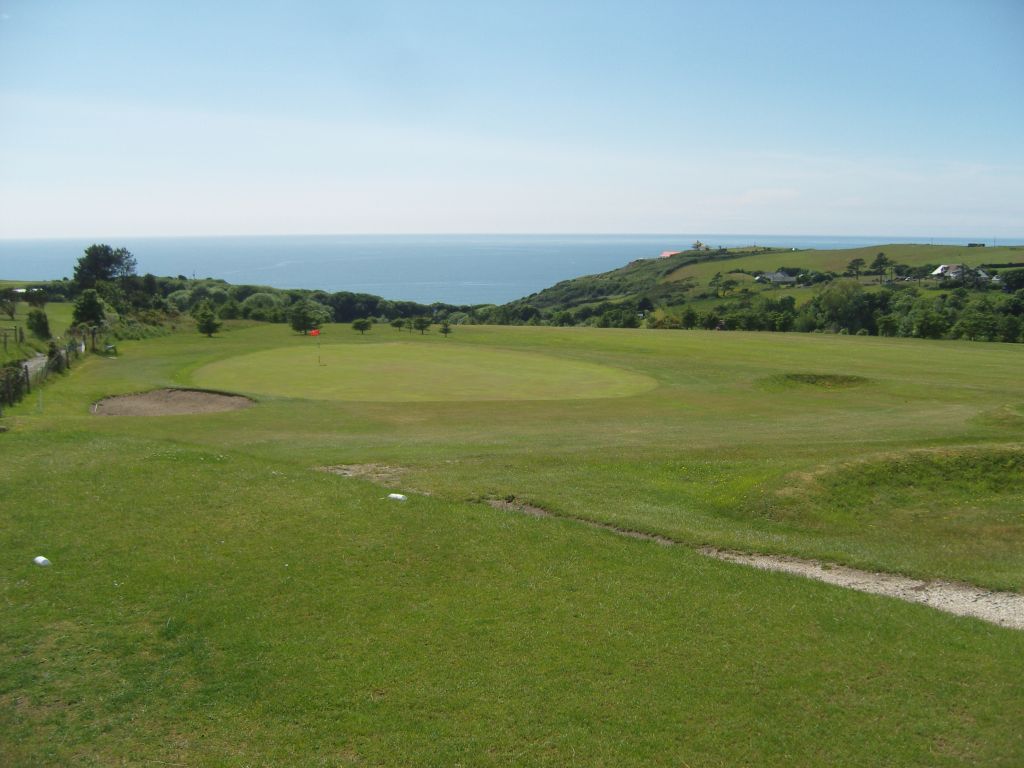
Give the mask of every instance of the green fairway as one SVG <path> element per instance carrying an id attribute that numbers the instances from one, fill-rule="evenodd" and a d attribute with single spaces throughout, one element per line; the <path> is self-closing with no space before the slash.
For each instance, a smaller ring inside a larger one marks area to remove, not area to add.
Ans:
<path id="1" fill-rule="evenodd" d="M 0 568 L 0 763 L 19 765 L 359 766 L 363 765 L 1016 766 L 1024 763 L 1020 714 L 1024 693 L 1024 633 L 915 605 L 705 558 L 692 551 L 702 545 L 785 554 L 1024 591 L 1024 358 L 1021 346 L 828 335 L 460 326 L 450 339 L 328 326 L 321 345 L 282 326 L 238 323 L 211 339 L 190 331 L 120 345 L 118 358 L 89 357 L 9 412 L 2 421 Z M 207 415 L 100 418 L 89 411 L 100 397 L 171 386 L 221 389 L 257 396 L 257 408 Z M 663 547 L 556 518 L 534 518 L 491 508 L 481 500 L 512 496 L 569 516 L 673 537 L 685 546 Z M 363 477 L 345 477 L 321 470 L 338 464 L 371 467 Z"/>
<path id="2" fill-rule="evenodd" d="M 211 363 L 194 372 L 193 381 L 201 386 L 260 395 L 356 401 L 409 402 L 417 401 L 544 400 L 621 397 L 637 394 L 658 385 L 649 377 L 587 362 L 565 360 L 549 355 L 462 347 L 455 343 L 435 344 L 400 343 L 330 346 L 316 350 L 309 339 L 298 346 L 270 349 Z"/>

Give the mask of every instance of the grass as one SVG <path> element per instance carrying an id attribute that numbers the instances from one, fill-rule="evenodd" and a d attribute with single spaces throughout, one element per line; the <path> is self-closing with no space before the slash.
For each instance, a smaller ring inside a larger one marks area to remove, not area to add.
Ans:
<path id="1" fill-rule="evenodd" d="M 975 266 L 984 263 L 1008 263 L 1024 261 L 1024 245 L 978 248 L 968 248 L 964 246 L 912 244 L 887 244 L 862 248 L 823 250 L 813 249 L 784 253 L 754 254 L 733 259 L 703 262 L 682 267 L 666 277 L 671 281 L 694 277 L 704 284 L 720 271 L 724 275 L 733 270 L 772 272 L 780 267 L 799 267 L 823 272 L 830 271 L 844 273 L 850 261 L 859 257 L 869 265 L 879 252 L 884 252 L 892 262 L 914 266 L 933 264 L 964 263 Z M 872 278 L 864 276 L 864 281 L 869 282 Z"/>
<path id="2" fill-rule="evenodd" d="M 800 307 L 823 290 L 827 283 L 805 286 L 776 286 L 756 284 L 751 276 L 733 270 L 771 272 L 781 267 L 789 267 L 844 274 L 850 261 L 860 257 L 868 266 L 881 251 L 893 262 L 910 266 L 949 263 L 963 263 L 974 266 L 984 263 L 1011 263 L 1024 262 L 1024 245 L 972 248 L 964 246 L 912 244 L 889 244 L 861 248 L 828 250 L 811 249 L 787 252 L 755 253 L 734 258 L 706 261 L 678 268 L 665 276 L 664 281 L 669 285 L 691 280 L 694 285 L 686 299 L 686 305 L 700 311 L 707 311 L 734 301 L 739 296 L 734 292 L 725 297 L 695 298 L 695 293 L 712 291 L 708 283 L 718 273 L 738 283 L 740 289 L 747 288 L 756 296 L 762 295 L 776 299 L 790 295 Z M 882 291 L 878 276 L 865 274 L 862 270 L 859 281 L 867 292 Z M 933 289 L 943 288 L 937 281 L 914 282 L 915 287 Z"/>
<path id="3" fill-rule="evenodd" d="M 48 343 L 38 339 L 26 329 L 26 316 L 31 308 L 26 302 L 17 302 L 15 309 L 15 317 L 12 321 L 6 314 L 0 321 L 0 328 L 9 329 L 16 326 L 24 329 L 25 339 L 24 343 L 16 343 L 9 338 L 6 349 L 0 344 L 0 364 L 10 361 L 25 359 L 46 351 Z M 55 336 L 63 335 L 71 324 L 73 303 L 48 303 L 45 308 L 50 324 L 51 333 Z M 0 281 L 0 287 L 3 287 L 5 282 L 11 287 L 21 287 L 12 281 Z"/>
<path id="4" fill-rule="evenodd" d="M 194 373 L 191 380 L 200 386 L 249 394 L 351 401 L 380 401 L 384 402 L 550 400 L 620 397 L 638 394 L 658 384 L 651 378 L 593 363 L 567 360 L 533 353 L 412 342 L 372 343 L 360 345 L 329 345 L 324 351 L 314 350 L 311 340 L 299 340 L 294 344 L 209 363 Z"/>
<path id="5" fill-rule="evenodd" d="M 311 343 L 282 327 L 233 325 L 213 340 L 189 332 L 120 346 L 119 359 L 92 358 L 12 412 L 3 441 L 0 593 L 6 610 L 0 630 L 0 753 L 12 764 L 365 765 L 1018 765 L 1024 758 L 1018 713 L 1023 694 L 1024 635 L 916 606 L 702 558 L 684 547 L 663 548 L 556 519 L 534 519 L 493 510 L 477 500 L 511 494 L 558 512 L 669 535 L 689 543 L 788 553 L 1023 590 L 1020 349 L 1011 345 L 806 335 L 459 326 L 447 341 L 434 334 L 409 339 L 382 327 L 363 337 L 333 326 L 321 338 L 329 376 L 298 367 L 292 354 L 313 355 Z M 87 408 L 98 397 L 165 386 L 210 386 L 214 376 L 260 399 L 252 410 L 206 416 L 96 419 Z M 534 373 L 549 365 L 583 393 L 592 375 L 645 383 L 645 390 L 616 397 L 521 399 L 549 391 Z M 407 503 L 388 502 L 386 488 L 313 470 L 322 465 L 374 462 L 398 468 Z M 347 399 L 367 370 L 397 361 L 415 361 L 420 381 L 377 375 L 378 401 Z M 500 400 L 481 399 L 521 370 L 526 387 Z M 435 393 L 429 400 L 402 400 L 406 387 Z M 30 564 L 36 553 L 52 558 L 49 570 Z"/>

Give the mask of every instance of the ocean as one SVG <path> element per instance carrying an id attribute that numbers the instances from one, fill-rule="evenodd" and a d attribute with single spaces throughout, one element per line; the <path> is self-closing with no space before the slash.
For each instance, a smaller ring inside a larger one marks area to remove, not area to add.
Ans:
<path id="1" fill-rule="evenodd" d="M 683 234 L 657 235 L 335 235 L 255 236 L 0 240 L 0 279 L 47 280 L 70 276 L 85 247 L 97 241 L 129 249 L 137 259 L 139 274 L 221 278 L 231 283 L 372 293 L 389 299 L 458 304 L 502 303 L 525 296 L 565 279 L 610 270 L 640 258 L 652 258 L 667 250 L 682 250 L 698 239 L 714 247 L 760 246 L 804 248 L 850 248 L 886 243 L 962 244 L 984 240 L 977 238 L 944 238 Z"/>

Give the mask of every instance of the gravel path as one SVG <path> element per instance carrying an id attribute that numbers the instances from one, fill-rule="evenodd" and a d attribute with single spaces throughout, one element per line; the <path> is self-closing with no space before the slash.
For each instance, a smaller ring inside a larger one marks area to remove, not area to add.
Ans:
<path id="1" fill-rule="evenodd" d="M 784 572 L 817 580 L 833 585 L 921 604 L 956 615 L 972 617 L 1013 629 L 1024 630 L 1024 594 L 990 591 L 966 584 L 939 580 L 925 581 L 895 574 L 871 572 L 812 560 L 776 555 L 750 554 L 702 546 L 696 550 L 700 554 L 733 563 L 767 570 Z M 684 544 L 667 537 L 619 528 L 612 525 L 575 517 L 568 518 L 592 527 L 607 530 L 619 535 L 671 546 Z M 491 507 L 538 517 L 564 517 L 515 499 L 487 501 Z"/>
<path id="2" fill-rule="evenodd" d="M 48 357 L 44 354 L 37 354 L 37 355 L 25 361 L 25 364 L 28 368 L 30 377 L 34 378 L 36 374 L 44 368 L 47 362 Z"/>
<path id="3" fill-rule="evenodd" d="M 1013 629 L 1024 630 L 1024 594 L 989 591 L 966 584 L 939 580 L 925 581 L 895 574 L 870 572 L 838 565 L 827 565 L 817 561 L 775 555 L 749 554 L 705 547 L 698 550 L 701 554 L 730 562 L 768 570 L 785 572 L 855 590 L 923 604 L 953 614 L 977 618 Z"/>

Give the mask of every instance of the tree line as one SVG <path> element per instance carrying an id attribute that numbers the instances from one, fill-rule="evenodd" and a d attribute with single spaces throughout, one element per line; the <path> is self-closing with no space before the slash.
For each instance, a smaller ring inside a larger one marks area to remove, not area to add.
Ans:
<path id="1" fill-rule="evenodd" d="M 136 274 L 136 259 L 126 249 L 94 244 L 78 259 L 71 279 L 35 284 L 24 296 L 34 309 L 28 327 L 45 339 L 49 333 L 43 308 L 48 299 L 75 300 L 74 323 L 94 327 L 116 318 L 129 331 L 159 324 L 164 317 L 191 313 L 204 333 L 214 333 L 224 319 L 246 319 L 289 324 L 302 333 L 330 322 L 347 323 L 367 320 L 371 325 L 355 329 L 364 333 L 375 323 L 391 323 L 406 329 L 406 322 L 460 324 L 590 325 L 595 327 L 819 332 L 1017 342 L 1024 340 L 1024 268 L 1001 270 L 999 284 L 982 282 L 963 269 L 958 280 L 941 283 L 940 290 L 924 289 L 908 281 L 926 276 L 934 266 L 909 267 L 891 262 L 881 253 L 869 264 L 858 258 L 851 261 L 844 275 L 782 267 L 779 271 L 797 273 L 805 283 L 824 283 L 818 293 L 799 307 L 793 295 L 751 291 L 727 276 L 716 275 L 700 298 L 724 299 L 712 308 L 698 309 L 686 303 L 681 293 L 694 285 L 681 280 L 664 291 L 611 299 L 615 293 L 641 285 L 638 263 L 609 274 L 564 282 L 542 292 L 504 305 L 458 305 L 389 300 L 373 294 L 233 285 L 213 278 L 195 279 Z M 867 291 L 859 280 L 862 274 L 876 274 L 882 287 Z"/>

